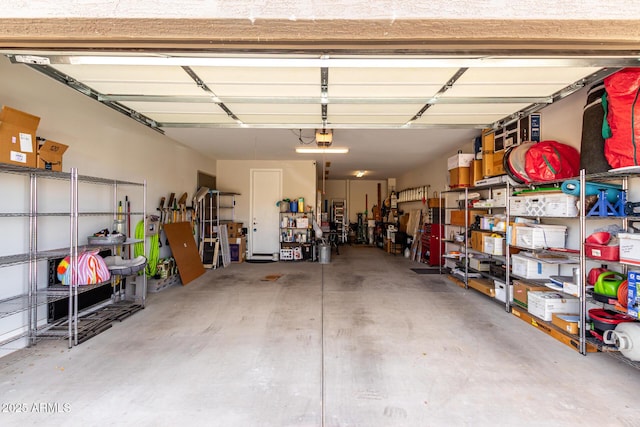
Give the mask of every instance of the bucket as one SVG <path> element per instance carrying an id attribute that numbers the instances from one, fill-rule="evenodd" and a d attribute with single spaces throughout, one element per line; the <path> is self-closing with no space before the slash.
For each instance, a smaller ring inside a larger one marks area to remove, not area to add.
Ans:
<path id="1" fill-rule="evenodd" d="M 322 264 L 329 264 L 331 260 L 331 246 L 327 243 L 320 243 L 319 245 L 318 243 L 319 253 L 319 263 Z"/>
<path id="2" fill-rule="evenodd" d="M 297 200 L 295 200 L 290 202 L 290 212 L 294 213 L 298 212 L 298 204 Z"/>

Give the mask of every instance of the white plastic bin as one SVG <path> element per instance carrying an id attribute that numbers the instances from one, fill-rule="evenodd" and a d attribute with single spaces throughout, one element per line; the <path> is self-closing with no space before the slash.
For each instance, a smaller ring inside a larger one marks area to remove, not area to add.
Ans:
<path id="1" fill-rule="evenodd" d="M 524 278 L 531 279 L 548 279 L 550 276 L 559 275 L 559 265 L 557 264 L 546 263 L 539 260 L 517 254 L 511 255 L 511 270 L 514 275 Z"/>
<path id="2" fill-rule="evenodd" d="M 535 225 L 520 227 L 515 227 L 516 232 L 515 239 L 515 245 L 519 247 L 530 249 L 557 248 L 564 248 L 565 246 L 566 233 L 567 227 L 559 225 L 549 225 L 537 224 Z"/>

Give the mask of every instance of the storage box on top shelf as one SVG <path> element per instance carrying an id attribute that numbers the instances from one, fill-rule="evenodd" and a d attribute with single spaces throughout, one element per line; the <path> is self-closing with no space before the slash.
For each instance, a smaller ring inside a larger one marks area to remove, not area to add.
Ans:
<path id="1" fill-rule="evenodd" d="M 552 313 L 560 313 L 579 314 L 579 300 L 578 298 L 566 296 L 556 292 L 540 291 L 530 291 L 528 294 L 528 311 L 529 313 L 546 321 L 552 321 Z"/>
<path id="2" fill-rule="evenodd" d="M 469 168 L 474 160 L 475 156 L 474 154 L 469 154 L 460 153 L 448 158 L 447 167 L 448 165 L 448 170 L 452 170 L 456 168 Z"/>
<path id="3" fill-rule="evenodd" d="M 38 140 L 37 168 L 55 171 L 62 171 L 62 163 L 64 154 L 68 148 L 68 146 L 51 140 L 42 140 Z"/>
<path id="4" fill-rule="evenodd" d="M 470 169 L 470 180 L 471 186 L 475 186 L 477 181 L 481 181 L 484 177 L 482 171 L 482 160 L 475 160 L 475 159 L 471 162 Z"/>
<path id="5" fill-rule="evenodd" d="M 0 162 L 20 166 L 35 168 L 37 164 L 37 150 L 36 133 L 40 118 L 36 116 L 5 106 L 0 110 Z"/>
<path id="6" fill-rule="evenodd" d="M 451 189 L 458 188 L 471 187 L 470 172 L 470 167 L 458 167 L 453 169 L 449 170 L 449 185 Z"/>
<path id="7" fill-rule="evenodd" d="M 512 296 L 514 301 L 526 309 L 528 305 L 528 293 L 531 291 L 547 291 L 549 290 L 546 286 L 529 283 L 517 280 L 513 281 L 513 291 Z"/>

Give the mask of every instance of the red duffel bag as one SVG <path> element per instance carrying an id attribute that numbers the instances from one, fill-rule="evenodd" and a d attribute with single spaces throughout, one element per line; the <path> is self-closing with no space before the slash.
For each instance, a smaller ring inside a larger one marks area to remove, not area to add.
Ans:
<path id="1" fill-rule="evenodd" d="M 608 163 L 614 168 L 639 165 L 640 156 L 638 152 L 640 141 L 640 68 L 635 67 L 621 70 L 604 79 L 608 105 L 607 112 L 607 120 L 611 135 L 606 135 L 604 151 Z"/>
<path id="2" fill-rule="evenodd" d="M 577 149 L 568 145 L 555 141 L 548 140 L 540 142 L 531 146 L 527 151 L 525 157 L 525 168 L 526 174 L 531 182 L 539 182 L 550 181 L 574 177 L 579 174 L 580 160 L 580 155 Z"/>

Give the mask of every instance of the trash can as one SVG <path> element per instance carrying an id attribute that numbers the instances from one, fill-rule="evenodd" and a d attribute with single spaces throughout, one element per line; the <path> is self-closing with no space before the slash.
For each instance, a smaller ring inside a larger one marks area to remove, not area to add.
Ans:
<path id="1" fill-rule="evenodd" d="M 325 242 L 318 244 L 319 256 L 319 263 L 322 264 L 329 264 L 331 260 L 331 247 L 329 243 Z"/>

